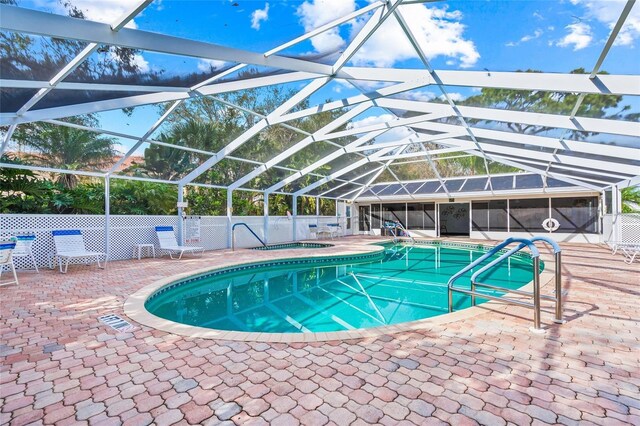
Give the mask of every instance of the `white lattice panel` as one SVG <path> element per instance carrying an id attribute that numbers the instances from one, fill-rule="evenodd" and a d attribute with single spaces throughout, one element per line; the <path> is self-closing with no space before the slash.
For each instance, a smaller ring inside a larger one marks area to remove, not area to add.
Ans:
<path id="1" fill-rule="evenodd" d="M 0 219 L 0 238 L 9 237 L 17 234 L 30 233 L 37 235 L 32 248 L 36 261 L 39 267 L 47 266 L 49 257 L 55 250 L 51 231 L 58 229 L 81 229 L 87 250 L 101 252 L 105 250 L 105 217 L 90 215 L 15 215 L 1 214 Z M 31 261 L 25 258 L 15 258 L 15 264 L 17 268 L 32 268 Z M 84 263 L 80 258 L 70 263 Z"/>
<path id="2" fill-rule="evenodd" d="M 609 214 L 605 215 L 603 219 L 603 242 L 604 242 L 612 246 L 618 243 L 635 243 L 640 244 L 640 214 L 634 213 L 626 213 L 617 215 Z"/>
<path id="3" fill-rule="evenodd" d="M 620 233 L 619 233 L 621 242 L 630 243 L 640 243 L 640 214 L 635 214 L 621 214 L 619 219 Z"/>
<path id="4" fill-rule="evenodd" d="M 0 219 L 0 238 L 10 237 L 17 234 L 32 233 L 36 235 L 36 240 L 32 247 L 38 266 L 47 266 L 49 257 L 54 251 L 51 231 L 59 229 L 81 229 L 87 250 L 95 251 L 105 251 L 105 234 L 106 218 L 100 215 L 15 215 L 1 214 Z M 177 235 L 179 222 L 178 216 L 130 216 L 110 215 L 109 254 L 110 260 L 131 259 L 135 244 L 157 244 L 154 226 L 173 226 Z M 222 249 L 227 248 L 228 223 L 226 217 L 201 216 L 201 241 L 190 245 L 202 246 L 209 250 Z M 269 244 L 285 243 L 293 241 L 293 221 L 286 216 L 269 217 Z M 297 220 L 297 241 L 310 239 L 309 224 L 316 224 L 321 227 L 329 223 L 339 222 L 345 230 L 346 219 L 333 216 L 300 216 Z M 264 240 L 264 219 L 261 215 L 249 217 L 232 217 L 232 223 L 245 222 Z M 254 247 L 260 244 L 245 228 L 239 227 L 236 231 L 236 247 Z M 15 258 L 17 268 L 31 268 L 31 262 L 25 258 Z M 81 259 L 73 262 L 83 263 Z"/>
<path id="5" fill-rule="evenodd" d="M 227 217 L 205 216 L 201 216 L 201 242 L 193 245 L 198 245 L 203 247 L 207 250 L 213 250 L 227 248 Z"/>
<path id="6" fill-rule="evenodd" d="M 137 216 L 129 215 L 125 216 L 113 215 L 110 218 L 110 245 L 109 254 L 111 260 L 117 260 L 128 259 L 132 257 L 134 244 L 153 244 L 157 247 L 158 243 L 155 231 L 155 226 L 172 226 L 177 235 L 178 224 L 178 220 L 177 216 Z"/>

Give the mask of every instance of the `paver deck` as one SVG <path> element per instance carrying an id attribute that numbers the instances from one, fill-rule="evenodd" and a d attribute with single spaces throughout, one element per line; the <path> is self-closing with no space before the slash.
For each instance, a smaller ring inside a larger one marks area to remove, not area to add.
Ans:
<path id="1" fill-rule="evenodd" d="M 550 325 L 551 313 L 542 315 L 549 331 L 544 335 L 530 334 L 531 311 L 512 306 L 503 311 L 488 311 L 469 319 L 445 324 L 433 324 L 419 330 L 353 340 L 294 344 L 226 341 L 184 337 L 142 326 L 129 333 L 119 333 L 98 322 L 97 317 L 109 313 L 123 315 L 123 304 L 128 295 L 163 277 L 222 262 L 232 255 L 227 251 L 209 252 L 203 257 L 174 261 L 159 259 L 112 262 L 105 271 L 83 266 L 71 266 L 67 276 L 51 271 L 20 273 L 21 287 L 0 287 L 1 306 L 0 319 L 0 424 L 160 424 L 340 424 L 517 424 L 640 424 L 640 265 L 628 265 L 603 246 L 563 245 L 564 285 L 568 293 L 565 306 L 566 325 Z M 275 252 L 240 251 L 233 254 L 234 261 L 301 254 L 299 250 Z M 338 240 L 338 250 L 348 250 L 349 241 Z"/>

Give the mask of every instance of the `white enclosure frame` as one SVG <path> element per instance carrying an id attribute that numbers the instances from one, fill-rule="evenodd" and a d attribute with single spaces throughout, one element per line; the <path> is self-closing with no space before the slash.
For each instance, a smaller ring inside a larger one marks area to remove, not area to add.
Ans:
<path id="1" fill-rule="evenodd" d="M 386 169 L 400 182 L 389 167 L 407 159 L 427 162 L 450 195 L 434 164 L 444 154 L 474 155 L 483 158 L 487 174 L 489 161 L 501 163 L 593 190 L 618 189 L 640 183 L 640 144 L 632 147 L 602 144 L 569 139 L 570 133 L 579 131 L 608 134 L 628 138 L 640 138 L 640 123 L 620 120 L 580 117 L 577 112 L 586 94 L 640 96 L 640 76 L 597 74 L 634 4 L 634 0 L 627 1 L 590 74 L 578 74 L 434 70 L 428 60 L 428 54 L 404 17 L 404 5 L 417 3 L 409 0 L 377 1 L 299 36 L 264 53 L 259 53 L 124 27 L 150 4 L 152 0 L 140 0 L 111 25 L 7 5 L 0 5 L 0 30 L 82 41 L 90 43 L 49 81 L 12 80 L 0 79 L 0 87 L 37 89 L 37 93 L 16 112 L 0 112 L 0 125 L 7 126 L 0 147 L 0 156 L 8 150 L 14 130 L 22 124 L 39 121 L 135 140 L 129 151 L 106 172 L 80 171 L 0 163 L 1 167 L 19 168 L 44 172 L 65 173 L 104 178 L 107 196 L 109 179 L 127 179 L 177 184 L 181 200 L 184 186 L 192 185 L 227 189 L 228 214 L 230 219 L 233 190 L 262 192 L 267 201 L 269 194 L 293 194 L 295 216 L 297 198 L 331 182 L 337 183 L 318 196 L 354 202 Z M 146 86 L 64 82 L 65 78 L 103 44 L 192 57 L 232 62 L 236 65 L 191 87 Z M 203 96 L 211 97 L 231 108 L 237 108 L 258 118 L 256 123 L 216 153 L 152 140 L 151 136 L 186 99 Z M 444 86 L 459 86 L 578 93 L 578 101 L 570 115 L 548 114 L 456 105 L 446 91 Z M 368 68 L 349 66 L 349 61 L 386 20 L 396 20 L 424 66 L 416 69 Z M 155 144 L 206 155 L 207 159 L 180 180 L 170 181 L 122 175 L 119 168 L 145 144 Z M 64 122 L 61 118 L 83 114 L 167 102 L 173 103 L 141 136 L 126 134 Z M 360 31 L 331 65 L 279 55 L 284 50 L 356 18 L 368 19 Z M 215 97 L 221 94 L 247 89 L 303 81 L 304 87 L 268 114 L 263 115 Z M 238 158 L 231 154 L 255 135 L 273 125 L 282 125 L 304 135 L 303 139 L 264 162 Z M 296 106 L 335 79 L 342 79 L 357 88 L 361 81 L 390 82 L 394 84 L 370 92 L 293 111 Z M 143 91 L 150 93 L 59 107 L 32 109 L 40 100 L 55 91 L 88 91 L 92 90 Z M 195 183 L 196 179 L 224 158 L 254 164 L 254 170 L 229 185 L 206 185 Z M 337 150 L 301 170 L 280 165 L 290 156 L 319 141 L 333 144 Z M 473 122 L 481 120 L 550 127 L 564 130 L 561 137 L 536 136 L 480 127 Z M 340 108 L 348 108 L 339 117 L 313 133 L 294 128 L 289 121 Z M 372 108 L 383 108 L 394 116 L 390 120 L 359 128 L 348 127 L 349 122 Z M 228 81 L 217 81 L 250 65 L 272 67 L 283 70 L 280 74 Z M 401 98 L 404 92 L 430 86 L 440 89 L 445 103 L 413 101 Z M 273 168 L 293 173 L 265 189 L 245 188 L 247 183 Z M 346 154 L 358 155 L 360 159 L 325 176 L 317 170 Z M 395 128 L 408 129 L 413 135 L 398 141 L 376 142 L 376 138 Z M 316 182 L 293 192 L 285 192 L 284 187 L 307 175 L 318 177 Z M 350 179 L 341 177 L 371 162 L 380 166 Z M 325 195 L 350 184 L 348 192 L 332 198 Z M 348 136 L 357 138 L 344 147 L 333 140 Z M 412 116 L 396 117 L 392 111 L 409 111 Z M 268 216 L 268 204 L 265 200 L 265 216 Z"/>

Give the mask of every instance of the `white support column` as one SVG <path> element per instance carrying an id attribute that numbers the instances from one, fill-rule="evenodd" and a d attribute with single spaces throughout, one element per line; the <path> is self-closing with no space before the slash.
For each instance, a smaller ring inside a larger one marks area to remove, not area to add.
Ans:
<path id="1" fill-rule="evenodd" d="M 177 200 L 178 206 L 178 238 L 179 244 L 184 244 L 184 211 L 182 205 L 184 201 L 184 185 L 179 183 L 178 186 Z"/>
<path id="2" fill-rule="evenodd" d="M 263 191 L 263 219 L 264 233 L 263 235 L 265 244 L 268 244 L 269 238 L 269 193 Z"/>
<path id="3" fill-rule="evenodd" d="M 227 221 L 227 247 L 230 248 L 232 247 L 232 230 L 233 222 L 232 218 L 233 212 L 233 200 L 232 196 L 233 190 L 227 190 L 227 201 L 226 205 Z"/>
<path id="4" fill-rule="evenodd" d="M 104 176 L 104 191 L 105 199 L 104 203 L 105 211 L 105 245 L 104 250 L 106 254 L 106 260 L 108 260 L 110 256 L 110 181 L 109 176 Z"/>
<path id="5" fill-rule="evenodd" d="M 292 198 L 292 230 L 292 234 L 293 241 L 297 241 L 297 214 L 298 216 L 297 201 L 298 197 L 294 194 Z"/>

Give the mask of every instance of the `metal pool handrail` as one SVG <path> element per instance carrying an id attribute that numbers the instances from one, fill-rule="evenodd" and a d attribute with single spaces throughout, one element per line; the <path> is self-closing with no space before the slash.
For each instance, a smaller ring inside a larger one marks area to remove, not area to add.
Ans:
<path id="1" fill-rule="evenodd" d="M 391 230 L 394 237 L 394 242 L 396 242 L 399 238 L 397 234 L 396 229 L 400 229 L 401 230 L 406 234 L 413 244 L 415 244 L 415 240 L 411 235 L 407 229 L 403 226 L 401 222 L 397 221 L 385 221 L 384 224 L 384 228 Z"/>
<path id="2" fill-rule="evenodd" d="M 450 278 L 447 285 L 448 289 L 448 302 L 449 312 L 453 312 L 453 293 L 454 291 L 472 296 L 472 304 L 475 305 L 475 297 L 478 296 L 489 299 L 498 300 L 517 305 L 534 309 L 534 331 L 538 332 L 543 331 L 540 326 L 540 279 L 539 258 L 540 254 L 534 243 L 527 239 L 522 238 L 510 237 L 494 247 L 482 256 L 471 263 Z M 483 293 L 478 293 L 475 289 L 476 285 L 502 290 L 509 290 L 505 288 L 474 282 L 478 275 L 513 255 L 526 247 L 530 249 L 533 262 L 533 278 L 534 290 L 533 294 L 517 291 L 515 293 L 534 296 L 534 304 L 519 300 L 488 295 Z M 471 289 L 469 290 L 454 287 L 454 282 L 467 272 L 471 270 L 499 251 L 514 243 L 521 243 L 516 247 L 511 249 L 473 274 L 471 282 Z"/>
<path id="3" fill-rule="evenodd" d="M 236 250 L 235 249 L 235 228 L 238 226 L 242 226 L 246 227 L 249 231 L 262 245 L 266 247 L 267 245 L 247 224 L 243 222 L 241 222 L 233 224 L 232 229 L 232 251 Z"/>
<path id="4" fill-rule="evenodd" d="M 555 301 L 555 317 L 554 322 L 563 324 L 562 313 L 561 264 L 561 248 L 555 241 L 545 236 L 539 236 L 528 240 L 524 239 L 518 246 L 504 253 L 499 257 L 481 268 L 471 276 L 471 289 L 467 290 L 453 287 L 453 281 L 470 269 L 469 266 L 480 263 L 484 259 L 497 251 L 500 246 L 504 247 L 507 240 L 495 247 L 484 256 L 465 268 L 450 280 L 449 294 L 450 312 L 452 309 L 452 291 L 457 291 L 471 296 L 471 302 L 475 307 L 476 296 L 505 302 L 534 309 L 534 324 L 533 331 L 544 332 L 540 325 L 541 299 Z M 491 268 L 507 259 L 525 247 L 532 249 L 533 265 L 533 293 L 520 290 L 514 290 L 499 286 L 478 282 L 478 277 Z M 555 273 L 556 297 L 540 294 L 540 275 L 539 253 L 533 243 L 537 241 L 543 241 L 552 246 L 555 256 L 556 268 Z M 503 291 L 533 298 L 533 304 L 525 301 L 485 294 L 475 291 L 478 286 L 495 290 Z"/>
<path id="5" fill-rule="evenodd" d="M 560 324 L 567 322 L 563 319 L 562 294 L 562 274 L 561 267 L 562 269 L 561 249 L 557 242 L 547 236 L 536 236 L 531 239 L 532 242 L 541 241 L 549 244 L 552 248 L 554 253 L 555 269 L 554 273 L 555 275 L 555 315 L 554 322 Z"/>

